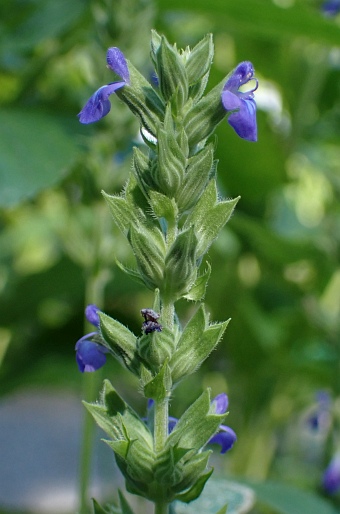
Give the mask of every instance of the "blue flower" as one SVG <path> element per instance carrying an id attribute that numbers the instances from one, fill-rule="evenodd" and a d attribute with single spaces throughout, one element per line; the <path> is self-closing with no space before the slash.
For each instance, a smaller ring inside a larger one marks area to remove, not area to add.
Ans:
<path id="1" fill-rule="evenodd" d="M 93 325 L 98 328 L 100 323 L 100 321 L 98 313 L 100 310 L 97 306 L 93 304 L 89 304 L 86 308 L 85 311 L 85 315 L 88 321 Z"/>
<path id="2" fill-rule="evenodd" d="M 239 136 L 244 139 L 250 141 L 257 141 L 256 106 L 253 93 L 258 88 L 258 83 L 254 76 L 254 69 L 252 63 L 245 61 L 239 64 L 232 72 L 225 84 L 221 96 L 223 105 L 227 112 L 231 111 L 228 122 Z M 246 92 L 239 91 L 240 87 L 251 81 L 255 81 L 255 87 Z"/>
<path id="3" fill-rule="evenodd" d="M 233 446 L 237 439 L 235 432 L 229 427 L 224 425 L 220 425 L 219 432 L 212 437 L 209 441 L 209 444 L 218 444 L 222 447 L 220 453 L 223 454 L 230 450 Z M 225 393 L 221 393 L 215 397 L 212 403 L 215 407 L 216 414 L 222 414 L 226 413 L 228 406 L 228 398 Z"/>
<path id="4" fill-rule="evenodd" d="M 80 372 L 92 372 L 97 370 L 105 364 L 106 360 L 106 354 L 110 350 L 103 345 L 95 341 L 101 340 L 98 332 L 92 332 L 87 334 L 78 340 L 75 346 L 76 354 L 76 359 Z M 91 304 L 86 307 L 85 312 L 87 320 L 97 328 L 99 327 L 99 314 L 98 316 L 99 308 L 95 305 Z"/>
<path id="5" fill-rule="evenodd" d="M 209 439 L 208 444 L 218 444 L 222 447 L 220 453 L 223 454 L 232 448 L 237 439 L 235 432 L 229 427 L 224 425 L 220 425 L 219 432 Z M 226 413 L 228 406 L 228 398 L 225 393 L 221 393 L 214 398 L 211 403 L 214 408 L 216 414 L 222 414 Z M 173 431 L 179 419 L 169 416 L 168 427 L 169 434 Z M 148 412 L 152 409 L 154 402 L 153 400 L 148 400 Z"/>
<path id="6" fill-rule="evenodd" d="M 103 366 L 106 362 L 106 355 L 104 355 L 110 351 L 106 347 L 93 341 L 92 337 L 97 335 L 97 331 L 84 336 L 77 341 L 75 348 L 76 352 L 76 359 L 78 367 L 81 372 L 93 372 L 97 370 Z"/>
<path id="7" fill-rule="evenodd" d="M 336 453 L 330 462 L 323 475 L 322 484 L 323 482 L 323 487 L 329 494 L 333 494 L 340 490 L 340 453 Z"/>
<path id="8" fill-rule="evenodd" d="M 130 75 L 125 57 L 121 50 L 116 47 L 110 47 L 107 52 L 107 63 L 109 68 L 122 78 L 122 81 L 110 83 L 99 88 L 91 97 L 78 115 L 79 121 L 84 124 L 87 124 L 95 122 L 99 120 L 108 114 L 111 108 L 109 97 L 112 94 L 118 89 L 126 85 L 130 85 Z"/>
<path id="9" fill-rule="evenodd" d="M 340 11 L 340 0 L 326 0 L 321 7 L 323 14 L 330 17 L 336 16 Z"/>

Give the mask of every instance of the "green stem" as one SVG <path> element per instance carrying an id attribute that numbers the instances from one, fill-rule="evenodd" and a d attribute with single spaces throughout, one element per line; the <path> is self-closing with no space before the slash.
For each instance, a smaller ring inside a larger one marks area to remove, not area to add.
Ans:
<path id="1" fill-rule="evenodd" d="M 155 401 L 154 410 L 154 448 L 156 453 L 161 452 L 165 445 L 168 435 L 168 404 L 169 400 L 167 397 L 159 401 Z M 160 501 L 160 502 L 155 503 L 155 514 L 168 514 L 168 503 Z"/>
<path id="2" fill-rule="evenodd" d="M 87 514 L 89 511 L 88 499 L 89 499 L 88 491 L 90 482 L 91 472 L 91 465 L 92 461 L 95 426 L 93 419 L 90 414 L 84 408 L 83 417 L 83 428 L 80 461 L 79 490 L 79 514 Z M 83 379 L 83 398 L 90 402 L 94 401 L 98 392 L 99 384 L 102 379 L 102 375 L 100 371 L 93 373 L 85 373 Z"/>
<path id="3" fill-rule="evenodd" d="M 161 400 L 155 401 L 154 410 L 154 449 L 157 454 L 164 449 L 168 435 L 169 413 L 169 397 L 167 396 Z M 172 331 L 174 324 L 174 313 L 175 315 L 174 303 L 163 298 L 162 303 L 161 317 L 163 325 Z M 171 224 L 169 223 L 167 237 L 167 245 L 169 249 L 177 237 L 177 223 Z M 156 503 L 155 504 L 155 514 L 168 514 L 169 510 L 169 503 L 161 501 Z"/>
<path id="4" fill-rule="evenodd" d="M 159 503 L 155 504 L 155 514 L 168 514 L 168 504 L 166 503 Z"/>
<path id="5" fill-rule="evenodd" d="M 173 329 L 174 321 L 174 317 L 175 311 L 173 302 L 169 302 L 163 301 L 161 314 L 162 322 L 165 326 L 171 330 Z"/>
<path id="6" fill-rule="evenodd" d="M 155 402 L 154 409 L 154 448 L 156 452 L 162 451 L 166 442 L 168 435 L 168 398 L 164 398 L 163 400 L 157 401 Z"/>

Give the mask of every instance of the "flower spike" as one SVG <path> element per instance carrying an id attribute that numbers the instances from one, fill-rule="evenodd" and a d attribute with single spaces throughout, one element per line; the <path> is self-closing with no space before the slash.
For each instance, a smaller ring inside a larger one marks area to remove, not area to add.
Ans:
<path id="1" fill-rule="evenodd" d="M 111 106 L 109 96 L 115 92 L 118 89 L 130 84 L 130 76 L 126 60 L 123 53 L 117 47 L 111 47 L 107 53 L 107 59 L 108 67 L 123 79 L 123 81 L 110 83 L 99 88 L 90 98 L 84 107 L 78 115 L 79 121 L 83 124 L 89 124 L 98 121 L 109 113 Z"/>
<path id="2" fill-rule="evenodd" d="M 226 82 L 223 89 L 221 97 L 223 105 L 227 112 L 231 111 L 228 122 L 234 129 L 237 134 L 243 139 L 251 141 L 257 141 L 256 106 L 253 93 L 258 88 L 258 83 L 254 76 L 254 69 L 252 64 L 248 61 L 244 61 L 237 66 Z M 255 87 L 246 92 L 239 91 L 240 87 L 251 81 L 255 81 Z"/>

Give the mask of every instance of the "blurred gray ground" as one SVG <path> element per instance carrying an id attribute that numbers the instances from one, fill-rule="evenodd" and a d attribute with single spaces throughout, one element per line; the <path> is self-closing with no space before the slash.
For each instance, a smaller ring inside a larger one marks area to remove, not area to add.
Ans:
<path id="1" fill-rule="evenodd" d="M 80 398 L 67 392 L 32 390 L 28 392 L 17 393 L 2 400 L 0 406 L 0 508 L 29 510 L 36 513 L 58 513 L 75 512 L 77 508 L 77 498 L 79 455 L 82 433 L 82 419 L 84 412 Z M 95 451 L 91 496 L 95 496 L 100 500 L 112 487 L 112 482 L 118 480 L 113 454 L 100 439 L 104 434 L 98 430 L 96 434 Z"/>

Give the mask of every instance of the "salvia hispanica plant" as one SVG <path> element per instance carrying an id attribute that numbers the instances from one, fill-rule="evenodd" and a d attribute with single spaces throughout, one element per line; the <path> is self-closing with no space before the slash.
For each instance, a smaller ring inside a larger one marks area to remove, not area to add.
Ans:
<path id="1" fill-rule="evenodd" d="M 214 52 L 212 36 L 208 35 L 192 49 L 179 50 L 153 30 L 151 44 L 151 55 L 157 79 L 154 84 L 149 83 L 125 57 L 119 48 L 110 48 L 107 53 L 107 66 L 119 77 L 118 81 L 100 87 L 88 101 L 78 116 L 81 123 L 90 124 L 109 114 L 113 92 L 139 119 L 144 148 L 134 148 L 132 171 L 121 195 L 103 194 L 116 224 L 126 237 L 136 260 L 136 270 L 130 270 L 120 264 L 127 274 L 140 281 L 154 293 L 153 305 L 142 309 L 141 333 L 135 335 L 128 328 L 93 305 L 87 306 L 86 317 L 96 330 L 81 338 L 76 345 L 76 359 L 81 372 L 95 371 L 104 365 L 108 355 L 112 355 L 129 371 L 138 377 L 141 390 L 148 402 L 147 418 L 140 418 L 118 393 L 112 384 L 106 379 L 99 402 L 84 404 L 97 423 L 110 438 L 105 442 L 114 452 L 117 464 L 125 478 L 126 490 L 154 502 L 156 514 L 166 514 L 174 501 L 190 502 L 200 495 L 213 470 L 207 466 L 210 454 L 209 443 L 219 443 L 222 454 L 231 449 L 236 439 L 234 431 L 224 424 L 228 406 L 228 397 L 223 393 L 212 399 L 209 388 L 189 407 L 179 420 L 169 417 L 169 401 L 178 382 L 196 371 L 218 344 L 229 322 L 211 323 L 202 302 L 211 270 L 208 263 L 203 263 L 204 256 L 232 214 L 239 199 L 224 199 L 219 196 L 216 180 L 217 164 L 214 158 L 214 145 L 209 140 L 217 125 L 226 118 L 239 137 L 249 141 L 257 141 L 255 91 L 258 85 L 251 62 L 242 62 L 220 83 L 205 94 Z M 200 303 L 192 318 L 182 327 L 175 312 L 175 302 L 182 298 Z M 95 513 L 118 512 L 112 507 L 103 508 L 94 500 Z M 133 512 L 120 492 L 121 513 Z"/>

